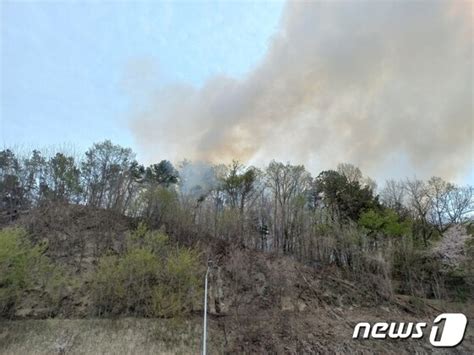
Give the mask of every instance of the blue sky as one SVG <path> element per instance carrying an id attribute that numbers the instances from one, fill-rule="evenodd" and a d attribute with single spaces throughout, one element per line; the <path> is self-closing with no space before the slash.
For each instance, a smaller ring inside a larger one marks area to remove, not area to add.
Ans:
<path id="1" fill-rule="evenodd" d="M 122 145 L 135 147 L 128 125 L 131 98 L 130 88 L 149 85 L 155 87 L 181 81 L 198 87 L 209 78 L 218 74 L 244 76 L 264 55 L 271 37 L 277 29 L 283 6 L 281 1 L 250 3 L 226 2 L 88 1 L 65 1 L 2 1 L 1 6 L 0 129 L 3 146 L 19 145 L 29 147 L 41 147 L 54 145 L 73 144 L 79 150 L 83 150 L 93 143 L 107 138 Z M 143 76 L 138 68 L 145 68 Z"/>

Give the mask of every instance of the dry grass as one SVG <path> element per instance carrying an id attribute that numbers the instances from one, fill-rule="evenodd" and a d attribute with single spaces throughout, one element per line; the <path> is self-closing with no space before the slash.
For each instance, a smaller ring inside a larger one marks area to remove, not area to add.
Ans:
<path id="1" fill-rule="evenodd" d="M 146 319 L 125 318 L 116 320 L 106 319 L 78 319 L 74 320 L 64 319 L 34 320 L 4 321 L 0 322 L 0 354 L 6 354 L 195 354 L 199 354 L 201 343 L 201 325 L 199 319 L 182 321 L 170 319 Z M 208 346 L 214 352 L 221 352 L 216 349 L 220 346 L 211 342 Z"/>

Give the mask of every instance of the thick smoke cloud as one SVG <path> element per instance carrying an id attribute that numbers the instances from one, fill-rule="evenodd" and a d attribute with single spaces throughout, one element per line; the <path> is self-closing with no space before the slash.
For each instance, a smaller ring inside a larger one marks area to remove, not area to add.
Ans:
<path id="1" fill-rule="evenodd" d="M 382 167 L 400 166 L 400 175 L 437 175 L 450 178 L 464 174 L 473 165 L 473 3 L 469 1 L 421 1 L 339 2 L 291 2 L 286 5 L 278 32 L 271 40 L 268 51 L 260 63 L 245 78 L 214 77 L 199 89 L 182 84 L 155 90 L 147 105 L 137 107 L 131 125 L 138 142 L 151 158 L 189 159 L 225 162 L 235 158 L 249 162 L 265 162 L 273 158 L 306 164 L 315 169 L 334 167 L 339 161 L 352 162 L 371 174 Z"/>

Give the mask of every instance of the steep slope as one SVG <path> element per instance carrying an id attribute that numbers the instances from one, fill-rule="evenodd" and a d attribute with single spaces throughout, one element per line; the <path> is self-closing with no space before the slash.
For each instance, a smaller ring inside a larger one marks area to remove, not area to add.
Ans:
<path id="1" fill-rule="evenodd" d="M 350 278 L 336 266 L 305 265 L 289 257 L 256 251 L 224 241 L 210 238 L 195 243 L 202 252 L 202 262 L 212 259 L 209 280 L 209 348 L 211 353 L 336 353 L 340 354 L 367 353 L 467 353 L 474 353 L 474 333 L 470 325 L 463 343 L 455 349 L 434 349 L 428 339 L 432 321 L 440 312 L 460 310 L 465 312 L 472 324 L 474 317 L 474 304 L 456 305 L 392 294 L 382 285 L 376 285 L 376 279 Z M 86 288 L 70 288 L 63 290 L 59 305 L 52 311 L 41 297 L 42 289 L 27 291 L 15 311 L 14 320 L 0 321 L 0 353 L 49 353 L 53 352 L 94 353 L 99 349 L 103 353 L 154 353 L 158 352 L 179 353 L 198 353 L 200 347 L 202 307 L 198 304 L 194 311 L 177 319 L 146 319 L 142 318 L 96 319 L 90 309 L 90 299 Z M 69 274 L 81 278 L 96 267 L 98 257 L 107 252 L 120 252 L 124 246 L 125 235 L 137 226 L 137 221 L 108 211 L 91 209 L 81 206 L 50 206 L 31 212 L 13 223 L 26 228 L 35 242 L 48 241 L 47 255 L 57 263 L 64 266 Z M 375 340 L 352 339 L 353 328 L 359 322 L 426 322 L 425 336 L 421 339 Z"/>

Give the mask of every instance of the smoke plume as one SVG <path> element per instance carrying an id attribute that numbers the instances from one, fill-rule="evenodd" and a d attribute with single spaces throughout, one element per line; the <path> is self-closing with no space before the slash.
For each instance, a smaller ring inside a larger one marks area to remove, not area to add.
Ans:
<path id="1" fill-rule="evenodd" d="M 467 1 L 379 1 L 339 1 L 335 2 L 289 2 L 285 7 L 278 31 L 271 40 L 268 50 L 261 62 L 244 78 L 218 76 L 211 79 L 199 88 L 179 83 L 155 91 L 146 106 L 137 107 L 131 123 L 132 129 L 142 149 L 151 154 L 149 158 L 162 157 L 177 160 L 185 158 L 215 162 L 225 162 L 235 158 L 252 163 L 264 162 L 274 158 L 308 165 L 314 168 L 330 168 L 342 161 L 354 163 L 370 173 L 382 167 L 414 168 L 421 176 L 434 174 L 448 178 L 464 173 L 473 165 L 473 2 Z M 411 169 L 400 174 L 412 175 Z"/>

